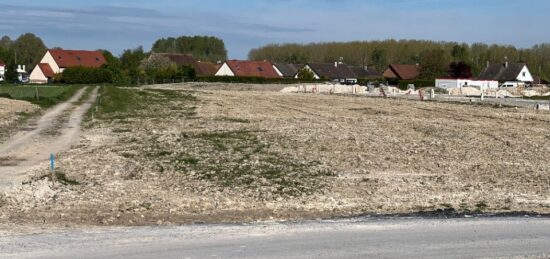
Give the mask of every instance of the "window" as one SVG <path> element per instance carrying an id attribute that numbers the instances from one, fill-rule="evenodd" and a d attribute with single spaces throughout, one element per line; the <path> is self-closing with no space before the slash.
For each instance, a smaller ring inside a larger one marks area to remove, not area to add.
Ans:
<path id="1" fill-rule="evenodd" d="M 522 74 L 524 78 L 526 76 L 526 72 L 524 72 Z"/>
<path id="2" fill-rule="evenodd" d="M 257 70 L 261 72 L 263 71 L 263 68 L 262 67 L 258 67 Z"/>

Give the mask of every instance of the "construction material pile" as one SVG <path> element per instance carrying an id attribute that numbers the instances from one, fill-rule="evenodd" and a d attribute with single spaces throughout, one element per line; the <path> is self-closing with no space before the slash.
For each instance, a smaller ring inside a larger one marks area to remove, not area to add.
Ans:
<path id="1" fill-rule="evenodd" d="M 303 84 L 305 85 L 293 86 L 287 87 L 281 90 L 281 92 L 286 93 L 319 93 L 340 94 L 364 94 L 368 91 L 367 87 L 358 85 L 352 85 L 330 84 Z"/>

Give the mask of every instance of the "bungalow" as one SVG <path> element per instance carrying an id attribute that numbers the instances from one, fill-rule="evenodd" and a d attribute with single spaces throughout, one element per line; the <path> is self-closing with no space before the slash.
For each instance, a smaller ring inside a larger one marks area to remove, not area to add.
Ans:
<path id="1" fill-rule="evenodd" d="M 302 69 L 308 70 L 313 73 L 314 79 L 329 79 L 335 82 L 346 84 L 353 84 L 357 83 L 358 79 L 357 75 L 346 65 L 340 62 L 335 62 L 334 64 L 330 63 L 307 63 Z M 294 78 L 299 78 L 298 73 Z"/>
<path id="2" fill-rule="evenodd" d="M 191 54 L 169 53 L 152 53 L 149 57 L 149 59 L 156 56 L 160 56 L 164 57 L 168 59 L 175 64 L 179 65 L 184 66 L 192 67 L 195 71 L 197 76 L 214 76 L 219 67 L 215 64 L 209 62 L 199 61 Z"/>
<path id="3" fill-rule="evenodd" d="M 281 78 L 271 63 L 267 61 L 248 61 L 232 60 L 224 62 L 215 75 L 216 76 L 244 77 L 250 77 L 273 78 Z"/>
<path id="4" fill-rule="evenodd" d="M 105 64 L 106 61 L 101 51 L 68 50 L 52 49 L 47 51 L 43 58 L 36 66 L 31 73 L 29 78 L 31 83 L 42 84 L 51 82 L 56 74 L 62 73 L 66 68 L 75 67 L 83 67 L 98 68 Z"/>
<path id="5" fill-rule="evenodd" d="M 413 80 L 417 78 L 420 74 L 420 68 L 418 65 L 396 64 L 390 64 L 387 69 L 383 72 L 383 77 L 389 80 Z"/>
<path id="6" fill-rule="evenodd" d="M 0 61 L 0 82 L 3 81 L 4 81 L 5 74 L 6 70 L 6 66 L 5 61 L 4 63 L 1 59 Z"/>
<path id="7" fill-rule="evenodd" d="M 534 80 L 533 77 L 525 63 L 510 63 L 506 62 L 502 64 L 499 63 L 495 64 L 488 64 L 484 71 L 479 75 L 478 80 L 491 80 L 500 82 L 502 86 L 503 85 L 523 86 L 532 84 Z"/>
<path id="8" fill-rule="evenodd" d="M 286 78 L 294 78 L 299 71 L 304 65 L 302 64 L 288 64 L 278 63 L 273 65 L 274 68 L 279 75 L 280 76 Z"/>

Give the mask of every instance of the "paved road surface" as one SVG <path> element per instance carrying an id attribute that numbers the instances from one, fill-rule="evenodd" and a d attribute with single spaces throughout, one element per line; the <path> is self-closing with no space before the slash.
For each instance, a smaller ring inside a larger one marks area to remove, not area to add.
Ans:
<path id="1" fill-rule="evenodd" d="M 550 219 L 528 218 L 472 218 L 470 219 L 362 219 L 297 223 L 262 223 L 250 225 L 199 225 L 163 228 L 148 227 L 140 228 L 116 228 L 81 230 L 75 230 L 51 233 L 0 236 L 0 258 L 32 258 L 36 257 L 49 258 L 480 258 L 531 256 L 537 258 L 550 255 Z"/>

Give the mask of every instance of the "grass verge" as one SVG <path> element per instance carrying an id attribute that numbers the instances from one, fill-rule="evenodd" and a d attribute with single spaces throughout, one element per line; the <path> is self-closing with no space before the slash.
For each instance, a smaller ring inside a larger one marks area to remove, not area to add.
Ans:
<path id="1" fill-rule="evenodd" d="M 28 101 L 32 103 L 36 104 L 43 108 L 49 108 L 55 105 L 67 100 L 75 94 L 80 88 L 80 86 L 0 86 L 0 96 L 3 97 L 12 99 Z"/>

